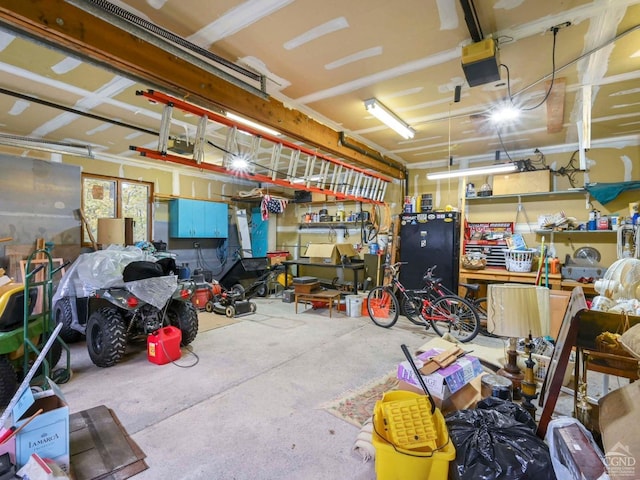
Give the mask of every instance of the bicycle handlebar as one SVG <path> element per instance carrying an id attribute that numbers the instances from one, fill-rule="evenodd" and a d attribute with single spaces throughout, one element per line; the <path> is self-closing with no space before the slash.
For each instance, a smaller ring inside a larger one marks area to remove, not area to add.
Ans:
<path id="1" fill-rule="evenodd" d="M 383 265 L 385 269 L 391 271 L 394 276 L 396 276 L 401 265 L 405 265 L 409 262 L 404 262 L 400 261 L 392 264 L 385 263 Z"/>

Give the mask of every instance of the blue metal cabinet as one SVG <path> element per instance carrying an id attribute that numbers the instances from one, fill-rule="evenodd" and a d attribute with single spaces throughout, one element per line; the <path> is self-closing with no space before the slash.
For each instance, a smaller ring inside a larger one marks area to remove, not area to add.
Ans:
<path id="1" fill-rule="evenodd" d="M 169 216 L 169 233 L 172 238 L 228 238 L 228 209 L 226 204 L 188 199 L 175 199 L 170 201 Z"/>
<path id="2" fill-rule="evenodd" d="M 205 202 L 207 210 L 206 213 L 206 221 L 209 227 L 210 232 L 214 238 L 228 238 L 228 227 L 229 223 L 228 216 L 228 205 L 221 203 Z"/>

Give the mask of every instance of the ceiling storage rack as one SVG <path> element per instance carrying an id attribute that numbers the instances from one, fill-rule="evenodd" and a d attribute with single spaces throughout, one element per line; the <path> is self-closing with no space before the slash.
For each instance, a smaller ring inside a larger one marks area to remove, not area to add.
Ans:
<path id="1" fill-rule="evenodd" d="M 164 105 L 160 127 L 157 150 L 133 146 L 129 148 L 148 158 L 176 163 L 259 182 L 263 182 L 298 190 L 302 190 L 335 196 L 336 200 L 349 200 L 374 204 L 384 204 L 384 196 L 391 179 L 378 173 L 355 166 L 284 139 L 234 121 L 223 114 L 208 110 L 157 91 L 149 90 L 136 92 L 151 101 Z M 172 118 L 174 107 L 199 118 L 191 148 L 184 149 L 188 156 L 170 153 L 170 132 L 174 122 Z M 239 159 L 245 165 L 241 168 L 237 167 Z M 211 150 L 216 151 L 214 155 L 209 154 Z"/>

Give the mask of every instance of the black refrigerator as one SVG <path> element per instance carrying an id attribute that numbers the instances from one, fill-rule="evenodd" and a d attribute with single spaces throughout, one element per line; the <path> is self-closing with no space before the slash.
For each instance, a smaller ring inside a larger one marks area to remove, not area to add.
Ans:
<path id="1" fill-rule="evenodd" d="M 400 261 L 407 262 L 400 267 L 400 280 L 406 288 L 418 289 L 423 287 L 423 275 L 427 268 L 437 264 L 434 274 L 437 278 L 442 278 L 442 282 L 445 287 L 457 293 L 459 277 L 460 227 L 460 212 L 435 212 L 431 211 L 424 213 L 402 213 L 400 217 Z"/>

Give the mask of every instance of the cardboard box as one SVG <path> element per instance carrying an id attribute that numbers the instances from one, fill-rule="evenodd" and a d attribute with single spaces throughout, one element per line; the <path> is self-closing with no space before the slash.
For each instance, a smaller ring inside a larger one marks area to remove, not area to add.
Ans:
<path id="1" fill-rule="evenodd" d="M 432 395 L 436 407 L 445 415 L 460 410 L 475 408 L 478 401 L 482 400 L 481 387 L 481 382 L 482 374 L 464 386 L 456 392 L 443 399 L 437 397 Z M 422 388 L 401 380 L 398 386 L 399 390 L 409 391 L 420 394 L 424 394 Z"/>
<path id="2" fill-rule="evenodd" d="M 432 396 L 442 400 L 446 399 L 466 385 L 483 372 L 479 359 L 468 354 L 447 367 L 439 370 L 429 375 L 423 375 L 422 377 L 428 389 Z M 399 363 L 397 376 L 399 380 L 404 381 L 417 387 L 421 388 L 419 383 L 408 361 Z M 435 349 L 435 348 L 418 355 L 418 360 L 422 362 L 445 351 L 444 349 Z M 421 367 L 420 363 L 416 361 L 417 367 Z"/>
<path id="3" fill-rule="evenodd" d="M 332 264 L 336 265 L 341 264 L 341 257 L 345 255 L 350 258 L 357 255 L 357 251 L 354 249 L 352 244 L 343 243 L 341 244 L 309 244 L 305 256 L 309 257 L 310 263 L 315 263 Z"/>
<path id="4" fill-rule="evenodd" d="M 494 195 L 502 195 L 527 193 L 550 192 L 552 188 L 551 170 L 535 170 L 537 171 L 515 173 L 502 175 L 494 175 L 492 189 Z"/>
<path id="5" fill-rule="evenodd" d="M 638 435 L 638 427 L 640 420 L 640 382 L 636 381 L 610 392 L 598 400 L 599 410 L 599 416 L 598 421 L 601 434 L 604 453 L 609 465 L 609 473 L 611 480 L 627 480 L 631 478 L 637 478 L 640 473 L 640 435 Z"/>
<path id="6" fill-rule="evenodd" d="M 29 389 L 25 390 L 12 411 L 13 425 L 20 427 L 37 411 L 42 408 L 44 412 L 37 416 L 14 437 L 15 441 L 14 448 L 16 465 L 19 469 L 28 462 L 32 453 L 37 453 L 40 457 L 51 459 L 68 474 L 70 470 L 69 425 L 69 408 L 59 387 L 49 379 L 50 389 L 43 392 L 34 393 Z"/>

